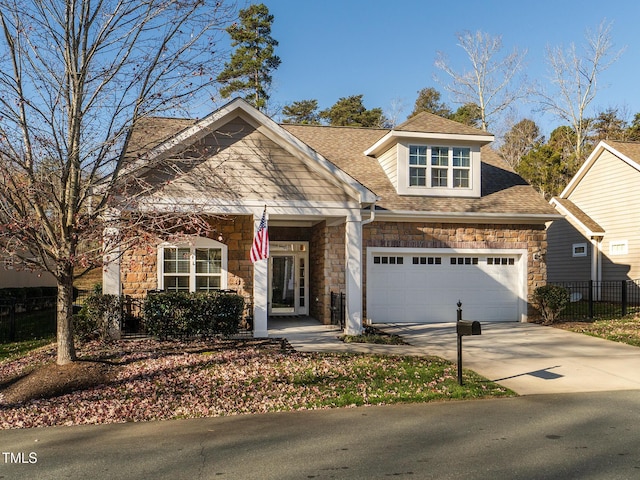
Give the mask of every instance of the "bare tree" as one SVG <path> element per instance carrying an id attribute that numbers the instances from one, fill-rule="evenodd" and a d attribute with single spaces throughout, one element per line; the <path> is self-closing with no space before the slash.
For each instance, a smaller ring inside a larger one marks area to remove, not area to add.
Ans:
<path id="1" fill-rule="evenodd" d="M 200 0 L 0 0 L 1 53 L 0 64 L 0 244 L 0 252 L 21 258 L 25 266 L 50 271 L 58 282 L 57 319 L 57 363 L 64 364 L 75 360 L 72 326 L 72 291 L 75 271 L 99 264 L 102 227 L 121 227 L 124 218 L 131 233 L 142 226 L 142 217 L 131 214 L 115 218 L 121 223 L 105 224 L 114 197 L 127 198 L 121 179 L 129 131 L 146 117 L 166 112 L 184 111 L 194 102 L 199 102 L 215 81 L 221 61 L 214 56 L 218 36 L 231 19 L 234 9 L 223 1 L 207 2 Z M 166 228 L 166 218 L 155 216 L 156 228 Z"/>
<path id="2" fill-rule="evenodd" d="M 509 164 L 512 168 L 516 169 L 522 157 L 544 142 L 544 138 L 541 134 L 538 126 L 532 119 L 523 119 L 514 125 L 504 136 L 503 142 L 499 149 L 500 154 Z"/>
<path id="3" fill-rule="evenodd" d="M 588 136 L 589 121 L 586 116 L 588 107 L 596 97 L 599 75 L 614 63 L 620 56 L 623 50 L 613 51 L 613 44 L 611 34 L 612 23 L 607 23 L 603 21 L 594 32 L 588 30 L 585 36 L 586 42 L 581 52 L 573 43 L 566 49 L 562 47 L 547 47 L 546 59 L 550 69 L 550 81 L 552 88 L 539 91 L 541 110 L 549 112 L 568 123 L 575 130 L 575 142 L 574 146 L 575 160 L 578 164 L 583 159 L 585 142 Z"/>
<path id="4" fill-rule="evenodd" d="M 480 31 L 474 32 L 465 31 L 457 34 L 458 46 L 465 51 L 471 64 L 470 70 L 457 71 L 449 62 L 445 54 L 438 52 L 435 65 L 450 77 L 450 82 L 445 85 L 446 89 L 452 93 L 456 102 L 462 104 L 475 104 L 479 106 L 481 117 L 481 128 L 486 131 L 493 120 L 516 102 L 528 94 L 526 82 L 522 79 L 516 83 L 516 79 L 522 72 L 526 51 L 521 52 L 514 48 L 511 53 L 501 56 L 502 46 L 502 36 L 493 36 Z"/>

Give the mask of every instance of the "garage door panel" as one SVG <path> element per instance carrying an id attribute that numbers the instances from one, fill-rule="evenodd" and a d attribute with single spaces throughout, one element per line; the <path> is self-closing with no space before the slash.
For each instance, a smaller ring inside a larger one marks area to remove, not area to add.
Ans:
<path id="1" fill-rule="evenodd" d="M 458 300 L 462 301 L 465 318 L 484 321 L 517 321 L 519 299 L 518 293 L 521 280 L 520 263 L 515 255 L 455 255 L 416 250 L 409 253 L 373 253 L 369 258 L 367 274 L 367 316 L 374 322 L 402 322 L 413 323 L 450 322 L 455 321 Z M 394 263 L 383 263 L 386 255 L 393 259 Z M 378 256 L 378 263 L 374 264 L 371 259 Z"/>

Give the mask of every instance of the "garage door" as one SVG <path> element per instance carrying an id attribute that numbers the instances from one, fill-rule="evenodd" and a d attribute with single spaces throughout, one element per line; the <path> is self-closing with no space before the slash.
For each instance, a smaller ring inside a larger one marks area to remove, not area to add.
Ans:
<path id="1" fill-rule="evenodd" d="M 459 253 L 417 250 L 413 251 L 387 249 L 381 250 L 369 250 L 367 264 L 367 316 L 373 323 L 396 322 L 421 323 L 454 322 L 456 318 L 457 302 L 461 300 L 464 319 L 484 321 L 518 321 L 522 287 L 524 281 L 521 255 L 502 253 Z"/>

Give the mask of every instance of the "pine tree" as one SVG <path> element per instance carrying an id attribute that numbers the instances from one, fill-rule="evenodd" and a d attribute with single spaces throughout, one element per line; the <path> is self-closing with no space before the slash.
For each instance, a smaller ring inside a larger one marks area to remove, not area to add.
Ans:
<path id="1" fill-rule="evenodd" d="M 294 101 L 292 104 L 284 106 L 281 113 L 285 116 L 282 123 L 295 124 L 301 124 L 316 125 L 320 124 L 319 116 L 317 111 L 318 107 L 318 102 L 315 98 L 310 100 Z"/>
<path id="2" fill-rule="evenodd" d="M 258 109 L 264 109 L 269 96 L 267 92 L 271 84 L 272 78 L 271 74 L 281 63 L 280 58 L 274 54 L 274 49 L 279 43 L 271 37 L 271 28 L 274 18 L 264 4 L 258 4 L 239 11 L 239 23 L 234 23 L 226 29 L 232 40 L 231 47 L 237 47 L 223 71 L 218 75 L 217 79 L 223 86 L 220 91 L 221 97 L 226 98 L 237 92 L 246 94 L 244 98 Z"/>

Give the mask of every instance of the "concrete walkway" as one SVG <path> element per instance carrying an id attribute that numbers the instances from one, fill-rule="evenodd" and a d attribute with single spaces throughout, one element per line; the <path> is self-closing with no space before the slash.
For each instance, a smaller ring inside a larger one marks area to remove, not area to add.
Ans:
<path id="1" fill-rule="evenodd" d="M 560 393 L 572 393 L 640 389 L 640 348 L 600 339 L 555 328 L 526 323 L 483 323 L 481 336 L 463 337 L 463 366 L 522 395 Z M 346 344 L 338 339 L 341 332 L 335 327 L 323 325 L 312 319 L 295 320 L 269 320 L 269 337 L 285 337 L 294 348 L 299 351 L 378 353 L 385 354 L 434 355 L 456 363 L 457 353 L 455 323 L 439 324 L 384 324 L 375 326 L 387 332 L 399 335 L 411 345 L 406 346 L 362 344 Z"/>

